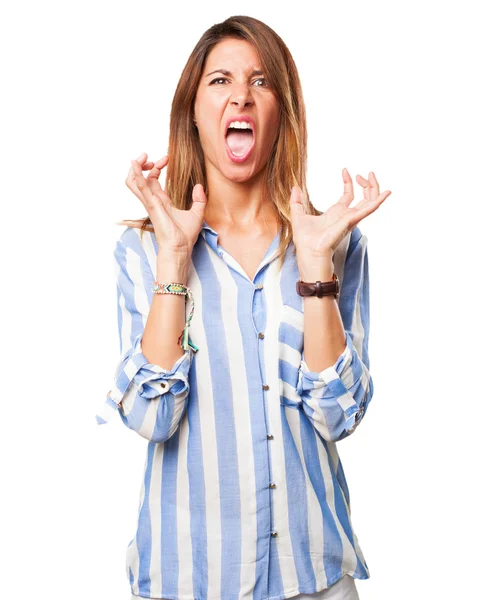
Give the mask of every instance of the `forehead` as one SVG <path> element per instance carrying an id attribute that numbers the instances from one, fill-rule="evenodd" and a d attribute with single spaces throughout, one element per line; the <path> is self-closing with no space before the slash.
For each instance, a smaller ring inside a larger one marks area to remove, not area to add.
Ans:
<path id="1" fill-rule="evenodd" d="M 253 45 L 249 41 L 230 38 L 228 38 L 215 45 L 209 54 L 203 71 L 208 72 L 215 68 L 222 69 L 228 69 L 232 71 L 236 69 L 252 70 L 261 68 L 258 55 Z"/>

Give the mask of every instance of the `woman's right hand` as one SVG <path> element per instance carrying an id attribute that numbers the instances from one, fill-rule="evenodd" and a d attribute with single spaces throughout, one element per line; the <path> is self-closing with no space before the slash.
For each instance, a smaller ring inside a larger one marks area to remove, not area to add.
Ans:
<path id="1" fill-rule="evenodd" d="M 171 200 L 163 190 L 159 181 L 159 175 L 168 162 L 168 155 L 165 156 L 155 163 L 147 162 L 147 153 L 142 153 L 137 160 L 132 160 L 132 165 L 125 183 L 130 190 L 136 195 L 143 204 L 153 225 L 158 245 L 159 252 L 176 254 L 190 257 L 194 246 L 202 227 L 207 198 L 202 185 L 197 183 L 193 189 L 193 202 L 190 210 L 181 210 L 173 206 Z M 143 176 L 142 170 L 150 170 L 147 178 Z"/>

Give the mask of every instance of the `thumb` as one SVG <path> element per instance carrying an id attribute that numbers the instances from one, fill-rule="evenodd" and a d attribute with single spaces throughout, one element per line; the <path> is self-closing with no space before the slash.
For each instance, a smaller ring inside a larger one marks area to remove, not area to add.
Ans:
<path id="1" fill-rule="evenodd" d="M 302 191 L 300 186 L 294 185 L 291 190 L 290 202 L 290 206 L 291 216 L 294 217 L 300 216 L 304 214 L 304 209 L 302 203 Z"/>
<path id="2" fill-rule="evenodd" d="M 204 215 L 207 201 L 207 198 L 203 188 L 202 184 L 196 184 L 193 189 L 192 196 L 193 202 L 190 209 L 193 213 L 203 220 Z"/>

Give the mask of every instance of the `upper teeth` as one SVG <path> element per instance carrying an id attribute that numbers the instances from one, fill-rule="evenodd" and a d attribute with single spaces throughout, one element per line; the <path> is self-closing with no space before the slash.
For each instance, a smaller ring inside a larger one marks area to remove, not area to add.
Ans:
<path id="1" fill-rule="evenodd" d="M 250 123 L 245 121 L 232 121 L 227 129 L 232 128 L 248 129 L 252 129 L 252 127 Z"/>

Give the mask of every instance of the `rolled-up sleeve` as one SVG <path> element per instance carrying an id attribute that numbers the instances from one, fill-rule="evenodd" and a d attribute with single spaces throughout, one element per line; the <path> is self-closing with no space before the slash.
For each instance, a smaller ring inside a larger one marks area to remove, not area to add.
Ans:
<path id="1" fill-rule="evenodd" d="M 189 389 L 189 373 L 195 351 L 190 347 L 181 355 L 170 370 L 155 364 L 149 363 L 142 351 L 142 342 L 144 329 L 151 304 L 153 292 L 151 288 L 154 278 L 138 233 L 134 229 L 129 227 L 117 242 L 114 255 L 117 278 L 117 308 L 121 355 L 114 376 L 111 388 L 96 415 L 97 424 L 106 424 L 117 410 L 124 424 L 146 439 L 156 442 L 164 442 L 174 434 L 187 409 Z"/>
<path id="2" fill-rule="evenodd" d="M 346 346 L 333 365 L 319 372 L 310 371 L 304 359 L 304 348 L 299 371 L 296 393 L 301 397 L 303 410 L 312 424 L 326 441 L 338 441 L 352 434 L 366 413 L 374 390 L 373 382 L 369 370 L 370 366 L 368 350 L 369 332 L 369 285 L 367 239 L 356 227 L 352 232 L 346 257 L 339 299 L 339 308 L 346 335 Z"/>

